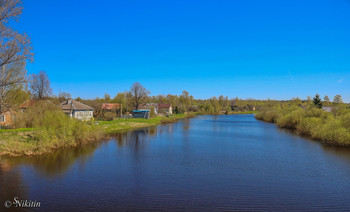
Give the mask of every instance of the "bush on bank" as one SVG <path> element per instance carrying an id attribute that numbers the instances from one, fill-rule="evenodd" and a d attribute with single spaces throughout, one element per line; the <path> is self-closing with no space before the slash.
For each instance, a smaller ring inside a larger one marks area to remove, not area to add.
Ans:
<path id="1" fill-rule="evenodd" d="M 332 113 L 323 111 L 323 110 L 310 105 L 304 108 L 294 105 L 278 105 L 264 108 L 256 114 L 256 118 L 263 121 L 275 123 L 278 127 L 291 129 L 295 130 L 297 134 L 308 136 L 314 139 L 320 140 L 328 144 L 344 146 L 350 146 L 350 109 L 340 106 L 342 109 L 336 106 Z"/>
<path id="2" fill-rule="evenodd" d="M 49 102 L 42 101 L 37 103 L 22 114 L 18 115 L 15 121 L 16 128 L 29 128 L 30 130 L 21 132 L 17 131 L 12 131 L 6 132 L 6 138 L 4 137 L 0 143 L 0 152 L 5 155 L 30 155 L 47 153 L 54 149 L 61 147 L 67 147 L 76 146 L 81 144 L 99 140 L 103 138 L 103 132 L 96 127 L 75 119 L 71 119 L 66 115 L 55 105 Z"/>

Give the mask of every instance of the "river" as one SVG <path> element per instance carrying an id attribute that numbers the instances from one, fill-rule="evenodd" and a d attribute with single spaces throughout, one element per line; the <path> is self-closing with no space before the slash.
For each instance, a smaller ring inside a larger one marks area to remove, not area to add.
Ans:
<path id="1" fill-rule="evenodd" d="M 16 197 L 20 199 L 40 202 L 40 211 L 86 211 L 90 210 L 113 211 L 230 211 L 234 210 L 245 211 L 293 211 L 297 210 L 318 211 L 350 211 L 350 149 L 326 146 L 314 141 L 295 135 L 289 131 L 280 129 L 274 125 L 256 120 L 253 115 L 224 115 L 222 116 L 199 116 L 174 123 L 136 130 L 115 135 L 110 140 L 77 148 L 60 150 L 49 155 L 37 157 L 7 158 L 0 158 L 0 211 L 7 211 L 3 203 Z M 17 209 L 14 204 L 10 209 Z"/>

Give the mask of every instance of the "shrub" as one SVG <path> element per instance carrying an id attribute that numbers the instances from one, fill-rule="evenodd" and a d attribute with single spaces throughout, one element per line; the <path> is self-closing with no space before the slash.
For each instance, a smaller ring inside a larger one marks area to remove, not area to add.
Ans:
<path id="1" fill-rule="evenodd" d="M 54 111 L 62 113 L 58 106 L 55 105 L 49 101 L 39 101 L 32 106 L 27 109 L 24 113 L 20 113 L 16 116 L 15 121 L 15 127 L 18 128 L 28 128 L 37 127 L 43 119 L 46 111 Z"/>
<path id="2" fill-rule="evenodd" d="M 286 128 L 295 129 L 300 122 L 303 117 L 304 113 L 305 112 L 301 109 L 297 109 L 279 118 L 276 122 L 277 126 Z"/>
<path id="3" fill-rule="evenodd" d="M 112 121 L 115 117 L 116 119 L 116 112 L 105 112 L 103 115 L 103 120 L 110 121 Z"/>
<path id="4" fill-rule="evenodd" d="M 278 119 L 283 116 L 283 115 L 280 109 L 276 108 L 269 108 L 271 109 L 266 109 L 261 111 L 256 114 L 256 118 L 257 118 L 264 121 L 269 122 L 276 122 L 277 120 Z"/>
<path id="5" fill-rule="evenodd" d="M 287 106 L 283 105 L 278 106 L 270 106 L 260 111 L 256 116 L 257 119 L 263 120 L 269 122 L 275 122 L 279 127 L 286 128 L 295 129 L 298 134 L 310 136 L 311 137 L 322 141 L 329 144 L 342 145 L 350 145 L 350 110 L 342 106 L 342 110 L 338 109 L 333 113 L 326 112 L 311 105 L 305 108 L 298 107 L 291 105 Z"/>
<path id="6" fill-rule="evenodd" d="M 35 104 L 22 114 L 19 117 L 16 122 L 16 126 L 31 127 L 36 128 L 36 134 L 38 142 L 50 142 L 53 147 L 68 146 L 74 146 L 81 143 L 88 142 L 102 138 L 102 132 L 93 126 L 76 119 L 71 118 L 66 115 L 56 106 L 49 102 L 42 101 Z"/>

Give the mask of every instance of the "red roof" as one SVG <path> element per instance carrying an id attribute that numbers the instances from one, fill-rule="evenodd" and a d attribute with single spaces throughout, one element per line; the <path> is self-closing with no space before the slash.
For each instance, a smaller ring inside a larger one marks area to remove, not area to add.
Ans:
<path id="1" fill-rule="evenodd" d="M 120 104 L 118 103 L 103 103 L 102 108 L 103 110 L 107 110 L 120 109 Z"/>
<path id="2" fill-rule="evenodd" d="M 167 109 L 171 107 L 171 104 L 158 104 L 158 109 L 165 108 Z"/>
<path id="3" fill-rule="evenodd" d="M 36 101 L 34 100 L 28 100 L 24 102 L 19 106 L 21 109 L 26 109 L 31 106 L 35 104 Z"/>

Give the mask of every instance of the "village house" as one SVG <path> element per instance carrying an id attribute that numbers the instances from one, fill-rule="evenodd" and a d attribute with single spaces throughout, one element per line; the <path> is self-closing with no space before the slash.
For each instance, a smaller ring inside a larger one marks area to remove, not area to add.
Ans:
<path id="1" fill-rule="evenodd" d="M 108 112 L 112 112 L 116 114 L 117 116 L 120 115 L 121 115 L 121 104 L 117 103 L 103 103 L 102 106 L 102 111 L 103 113 Z"/>
<path id="2" fill-rule="evenodd" d="M 168 114 L 172 114 L 172 108 L 171 104 L 159 104 L 158 103 L 157 108 L 158 113 Z"/>
<path id="3" fill-rule="evenodd" d="M 144 104 L 140 104 L 138 108 L 140 110 L 151 110 L 153 107 L 154 109 L 155 114 L 161 113 L 159 114 L 171 114 L 173 113 L 171 104 L 165 104 L 149 103 L 142 103 Z"/>
<path id="4" fill-rule="evenodd" d="M 327 106 L 323 106 L 322 109 L 327 112 L 332 112 L 333 107 Z"/>
<path id="5" fill-rule="evenodd" d="M 150 110 L 153 106 L 155 114 L 157 114 L 157 110 L 158 104 L 154 103 L 143 103 L 138 106 L 138 110 Z"/>
<path id="6" fill-rule="evenodd" d="M 29 100 L 28 100 L 24 102 L 22 104 L 21 103 L 19 107 L 23 113 L 24 112 L 30 107 L 33 106 L 36 102 L 36 101 L 31 99 Z"/>
<path id="7" fill-rule="evenodd" d="M 75 100 L 66 100 L 66 101 L 60 104 L 60 107 L 64 113 L 71 117 L 84 121 L 89 121 L 93 119 L 93 114 L 94 108 L 79 102 Z"/>
<path id="8" fill-rule="evenodd" d="M 12 126 L 14 123 L 16 111 L 12 109 L 10 109 L 0 115 L 0 128 Z"/>

